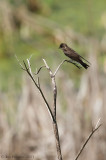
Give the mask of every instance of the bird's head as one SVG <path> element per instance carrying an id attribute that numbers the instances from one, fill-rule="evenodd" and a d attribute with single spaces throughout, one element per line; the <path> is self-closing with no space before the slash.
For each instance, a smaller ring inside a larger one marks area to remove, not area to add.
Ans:
<path id="1" fill-rule="evenodd" d="M 66 49 L 67 47 L 68 46 L 64 43 L 61 43 L 59 47 L 59 49 Z"/>

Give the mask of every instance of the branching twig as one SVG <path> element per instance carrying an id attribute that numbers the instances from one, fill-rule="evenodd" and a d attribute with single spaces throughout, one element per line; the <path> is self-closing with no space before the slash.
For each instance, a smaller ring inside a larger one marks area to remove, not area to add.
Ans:
<path id="1" fill-rule="evenodd" d="M 53 114 L 47 101 L 42 90 L 41 89 L 39 79 L 38 77 L 38 85 L 36 82 L 34 78 L 31 70 L 30 59 L 27 59 L 28 64 L 28 68 L 24 60 L 23 59 L 24 68 L 23 66 L 20 62 L 17 56 L 15 55 L 16 58 L 18 62 L 21 67 L 21 69 L 22 69 L 27 72 L 30 77 L 39 91 L 45 103 L 49 113 L 52 120 L 53 121 L 55 121 Z"/>
<path id="2" fill-rule="evenodd" d="M 34 78 L 29 71 L 29 68 L 27 68 L 26 63 L 23 61 L 26 71 L 32 80 L 39 91 L 40 92 L 43 99 L 45 103 L 49 113 L 52 120 L 52 121 L 56 121 L 55 120 L 53 116 L 52 112 L 48 103 L 46 99 L 42 90 L 41 90 L 39 82 L 38 81 L 38 86 Z"/>
<path id="3" fill-rule="evenodd" d="M 53 89 L 53 99 L 54 103 L 53 108 L 53 114 L 49 104 L 48 103 L 40 86 L 40 81 L 38 76 L 37 78 L 37 82 L 36 82 L 32 73 L 30 62 L 30 59 L 27 59 L 28 67 L 25 62 L 26 61 L 23 61 L 24 67 L 23 66 L 18 59 L 16 55 L 16 58 L 19 64 L 23 70 L 27 72 L 27 73 L 30 77 L 39 91 L 45 103 L 52 120 L 53 124 L 54 133 L 56 142 L 57 156 L 58 154 L 58 160 L 62 160 L 62 157 L 60 143 L 58 129 L 56 118 L 56 108 L 57 92 L 57 88 L 56 84 L 55 77 L 62 64 L 65 62 L 71 63 L 73 64 L 80 69 L 80 67 L 74 62 L 70 60 L 65 60 L 61 62 L 54 73 L 54 75 L 52 71 L 45 60 L 44 58 L 43 61 L 45 65 L 46 66 L 41 66 L 37 72 L 36 71 L 35 75 L 38 75 L 40 71 L 43 67 L 46 67 L 50 75 L 52 81 Z M 98 124 L 100 123 L 100 118 L 90 134 L 87 139 L 82 146 L 79 152 L 74 160 L 78 160 L 78 159 L 85 147 L 88 142 L 94 133 L 98 130 L 101 125 L 102 124 Z"/>
<path id="4" fill-rule="evenodd" d="M 63 60 L 59 65 L 53 75 L 54 76 L 56 76 L 57 73 L 63 63 L 66 62 L 74 64 L 76 67 L 80 69 L 81 67 L 78 66 L 78 64 L 70 60 Z M 41 66 L 36 73 L 33 74 L 38 75 L 42 68 L 46 67 L 48 70 L 48 67 L 44 65 L 45 66 Z M 45 60 L 43 58 L 43 60 L 45 64 Z M 49 67 L 49 69 L 50 69 L 50 68 Z M 50 70 L 49 71 L 50 73 Z"/>
<path id="5" fill-rule="evenodd" d="M 93 130 L 92 128 L 92 130 L 88 137 L 82 146 L 75 159 L 73 160 L 77 160 L 81 154 L 88 142 L 95 132 L 99 129 L 102 124 L 99 124 L 100 120 L 101 119 L 99 119 L 94 128 Z"/>

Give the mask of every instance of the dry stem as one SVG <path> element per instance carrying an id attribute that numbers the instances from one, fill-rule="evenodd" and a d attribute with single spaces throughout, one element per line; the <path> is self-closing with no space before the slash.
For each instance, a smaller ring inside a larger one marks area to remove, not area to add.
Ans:
<path id="1" fill-rule="evenodd" d="M 27 66 L 25 62 L 26 61 L 23 61 L 24 67 L 23 66 L 18 59 L 16 55 L 16 58 L 19 64 L 23 70 L 27 72 L 27 73 L 30 77 L 39 91 L 45 103 L 51 118 L 52 119 L 54 132 L 56 142 L 56 146 L 58 158 L 58 160 L 62 160 L 61 148 L 60 143 L 58 129 L 58 127 L 56 119 L 56 108 L 57 92 L 57 88 L 56 84 L 55 77 L 62 64 L 65 62 L 72 63 L 77 67 L 80 69 L 80 67 L 75 63 L 73 61 L 65 60 L 61 62 L 54 73 L 53 73 L 45 60 L 44 58 L 43 61 L 45 65 L 46 66 L 41 66 L 37 72 L 36 71 L 35 75 L 38 75 L 40 71 L 43 67 L 47 67 L 46 68 L 48 71 L 50 75 L 52 81 L 53 91 L 53 114 L 49 104 L 48 103 L 42 90 L 40 86 L 40 81 L 38 76 L 37 78 L 37 82 L 36 82 L 32 72 L 30 63 L 30 59 L 27 59 L 28 67 Z M 75 159 L 73 160 L 78 160 L 78 159 L 88 142 L 94 133 L 98 130 L 101 125 L 102 124 L 98 124 L 100 123 L 100 118 L 92 131 L 82 146 Z"/>
<path id="2" fill-rule="evenodd" d="M 52 81 L 53 91 L 53 99 L 54 97 L 53 104 L 53 114 L 55 121 L 53 122 L 53 126 L 56 143 L 56 146 L 58 158 L 60 160 L 62 160 L 62 157 L 60 143 L 59 136 L 57 123 L 56 118 L 56 106 L 57 92 L 57 88 L 55 79 L 55 75 L 57 74 L 53 74 L 53 73 L 45 60 L 44 58 L 43 60 L 45 65 L 50 75 Z M 54 72 L 56 73 L 56 71 Z"/>
<path id="3" fill-rule="evenodd" d="M 99 119 L 94 128 L 93 130 L 92 128 L 92 130 L 88 137 L 82 146 L 77 155 L 75 159 L 73 160 L 78 160 L 79 157 L 84 149 L 88 142 L 96 131 L 99 129 L 102 124 L 99 124 L 100 120 L 101 119 Z"/>
<path id="4" fill-rule="evenodd" d="M 37 83 L 35 80 L 32 72 L 30 63 L 30 59 L 27 59 L 28 67 L 27 66 L 25 62 L 26 61 L 23 61 L 24 67 L 22 65 L 18 59 L 16 56 L 16 58 L 18 61 L 22 69 L 27 72 L 30 77 L 39 91 L 45 103 L 51 118 L 52 119 L 54 132 L 56 142 L 56 146 L 58 158 L 58 160 L 62 160 L 62 157 L 61 150 L 59 137 L 58 128 L 56 120 L 56 103 L 57 93 L 57 89 L 55 79 L 55 77 L 52 72 L 50 68 L 47 64 L 45 60 L 43 58 L 43 60 L 45 64 L 45 66 L 41 66 L 39 70 L 37 71 L 36 75 L 38 75 L 38 74 L 43 67 L 46 67 L 49 72 L 50 76 L 52 80 L 53 87 L 54 99 L 54 105 L 53 105 L 54 107 L 53 114 L 49 104 L 48 103 L 40 86 L 40 81 L 38 76 L 37 81 Z"/>

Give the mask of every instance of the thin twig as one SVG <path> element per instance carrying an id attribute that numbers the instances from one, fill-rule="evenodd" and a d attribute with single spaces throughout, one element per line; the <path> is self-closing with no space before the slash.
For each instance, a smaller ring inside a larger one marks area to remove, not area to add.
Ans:
<path id="1" fill-rule="evenodd" d="M 16 54 L 15 53 L 15 57 L 21 67 L 21 69 L 25 70 L 21 63 Z"/>
<path id="2" fill-rule="evenodd" d="M 63 60 L 59 65 L 54 73 L 54 75 L 55 77 L 57 73 L 61 66 L 66 60 Z"/>
<path id="3" fill-rule="evenodd" d="M 71 60 L 65 60 L 66 62 L 74 64 L 77 68 L 81 69 L 83 67 L 78 66 L 78 64 L 70 59 Z"/>
<path id="4" fill-rule="evenodd" d="M 36 75 L 40 73 L 38 72 L 40 72 L 42 68 L 47 67 L 45 66 L 41 66 L 36 73 L 33 73 Z"/>
<path id="5" fill-rule="evenodd" d="M 82 146 L 75 159 L 73 160 L 77 160 L 81 154 L 85 147 L 88 142 L 95 132 L 99 129 L 102 124 L 99 124 L 100 120 L 101 119 L 99 119 L 93 130 L 91 132 L 86 140 Z"/>
<path id="6" fill-rule="evenodd" d="M 48 70 L 51 77 L 53 76 L 53 74 L 50 68 L 44 58 L 43 61 L 45 65 Z"/>
<path id="7" fill-rule="evenodd" d="M 40 89 L 40 81 L 38 76 L 37 78 L 37 83 Z"/>
<path id="8" fill-rule="evenodd" d="M 28 60 L 27 58 L 27 61 L 29 69 L 31 75 L 33 76 L 30 63 L 31 56 Z"/>
<path id="9" fill-rule="evenodd" d="M 95 129 L 99 126 L 101 118 L 100 117 L 95 126 Z"/>
<path id="10" fill-rule="evenodd" d="M 33 55 L 32 53 L 30 57 L 29 56 L 29 61 L 30 61 Z"/>

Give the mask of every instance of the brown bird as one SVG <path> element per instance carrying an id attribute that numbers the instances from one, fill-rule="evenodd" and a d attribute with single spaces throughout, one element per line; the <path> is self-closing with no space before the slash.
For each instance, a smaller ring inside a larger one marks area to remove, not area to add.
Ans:
<path id="1" fill-rule="evenodd" d="M 61 43 L 59 47 L 61 49 L 62 49 L 65 55 L 75 61 L 79 63 L 86 69 L 89 67 L 90 67 L 90 66 L 82 61 L 82 59 L 89 63 L 90 65 L 90 62 L 89 62 L 81 56 L 75 51 L 69 47 L 68 48 L 67 44 L 63 43 Z"/>

